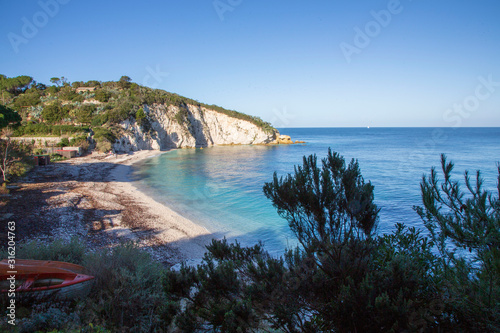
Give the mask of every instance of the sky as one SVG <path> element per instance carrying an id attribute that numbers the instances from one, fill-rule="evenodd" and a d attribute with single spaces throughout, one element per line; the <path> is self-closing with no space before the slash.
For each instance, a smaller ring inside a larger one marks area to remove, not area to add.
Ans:
<path id="1" fill-rule="evenodd" d="M 311 0 L 235 0 L 87 1 L 65 0 L 17 1 L 1 0 L 0 25 L 0 73 L 9 76 L 30 75 L 38 82 L 49 84 L 51 77 L 66 77 L 70 82 L 91 80 L 114 81 L 127 74 L 136 83 L 177 93 L 190 98 L 257 116 L 279 128 L 294 127 L 429 127 L 500 126 L 500 2 L 496 0 L 399 0 L 380 1 Z"/>

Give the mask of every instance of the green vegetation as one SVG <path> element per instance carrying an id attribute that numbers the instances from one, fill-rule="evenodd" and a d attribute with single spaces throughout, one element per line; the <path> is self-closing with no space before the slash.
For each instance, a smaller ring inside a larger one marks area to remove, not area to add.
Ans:
<path id="1" fill-rule="evenodd" d="M 13 136 L 55 136 L 70 135 L 81 134 L 89 132 L 89 127 L 83 126 L 61 125 L 48 125 L 44 123 L 40 123 L 36 124 L 31 123 L 24 126 L 17 127 L 13 132 Z"/>
<path id="2" fill-rule="evenodd" d="M 466 174 L 466 185 L 470 193 L 467 198 L 450 176 L 452 165 L 443 160 L 444 183 L 440 184 L 433 169 L 430 177 L 421 184 L 424 207 L 416 208 L 433 236 L 423 237 L 418 230 L 397 223 L 392 234 L 374 235 L 379 210 L 373 202 L 373 186 L 363 180 L 356 160 L 347 165 L 342 157 L 330 151 L 319 167 L 315 155 L 304 158 L 303 166 L 297 167 L 294 174 L 279 178 L 275 175 L 274 180 L 264 185 L 264 193 L 286 220 L 302 245 L 279 258 L 271 258 L 259 245 L 249 248 L 214 240 L 210 246 L 202 264 L 195 268 L 183 266 L 180 271 L 168 271 L 164 283 L 167 300 L 167 321 L 182 331 L 248 332 L 253 331 L 310 332 L 497 332 L 500 328 L 500 268 L 499 231 L 500 203 L 498 198 L 481 189 L 479 175 L 473 187 Z M 451 251 L 449 241 L 457 247 Z M 456 249 L 469 249 L 468 254 Z M 437 246 L 439 254 L 432 252 Z"/>
<path id="3" fill-rule="evenodd" d="M 175 118 L 181 123 L 187 122 L 187 117 L 181 117 L 188 112 L 187 105 L 192 105 L 202 108 L 211 109 L 231 117 L 248 121 L 271 133 L 274 130 L 270 124 L 257 117 L 250 116 L 214 105 L 209 105 L 172 93 L 161 90 L 144 87 L 132 82 L 129 76 L 122 76 L 119 81 L 98 82 L 94 81 L 69 83 L 65 77 L 54 77 L 50 79 L 52 86 L 47 86 L 36 83 L 30 76 L 23 76 L 8 78 L 4 75 L 0 75 L 0 91 L 2 99 L 2 108 L 6 107 L 21 116 L 23 121 L 20 127 L 18 119 L 8 120 L 14 123 L 15 135 L 33 135 L 40 134 L 45 135 L 46 127 L 32 127 L 28 129 L 23 128 L 32 125 L 58 126 L 63 125 L 88 125 L 92 127 L 99 127 L 116 128 L 119 123 L 128 119 L 135 119 L 147 133 L 150 127 L 150 123 L 143 109 L 143 105 L 163 104 L 167 106 L 173 105 L 179 107 L 180 116 Z M 96 91 L 76 92 L 78 87 L 95 87 Z M 37 133 L 33 132 L 38 128 L 43 131 Z"/>
<path id="4" fill-rule="evenodd" d="M 115 135 L 112 131 L 104 127 L 94 128 L 94 139 L 97 143 L 96 146 L 97 150 L 103 153 L 106 153 L 112 150 L 112 142 L 116 141 L 116 137 Z"/>
<path id="5" fill-rule="evenodd" d="M 430 232 L 430 237 L 423 236 L 420 231 L 397 223 L 392 234 L 376 235 L 379 209 L 374 203 L 373 186 L 362 177 L 358 163 L 354 160 L 347 164 L 341 155 L 329 151 L 327 157 L 318 163 L 316 156 L 304 157 L 303 165 L 296 168 L 294 173 L 280 178 L 275 175 L 272 181 L 264 185 L 264 193 L 287 221 L 300 242 L 300 247 L 287 250 L 282 257 L 271 257 L 260 244 L 248 248 L 224 240 L 212 240 L 201 264 L 196 267 L 183 266 L 177 271 L 166 269 L 133 244 L 120 245 L 115 248 L 88 253 L 86 244 L 76 238 L 68 243 L 57 241 L 47 246 L 32 242 L 18 248 L 17 256 L 25 258 L 65 261 L 83 265 L 96 277 L 94 287 L 87 298 L 61 304 L 49 300 L 41 304 L 19 304 L 17 331 L 66 331 L 109 332 L 122 331 L 145 332 L 476 332 L 498 332 L 500 328 L 500 256 L 500 200 L 500 166 L 498 191 L 495 195 L 483 189 L 480 173 L 473 183 L 466 172 L 465 179 L 466 192 L 462 191 L 458 182 L 452 180 L 453 164 L 441 159 L 444 181 L 440 181 L 435 170 L 421 182 L 423 207 L 414 207 Z M 4 318 L 0 327 L 7 327 Z"/>
<path id="6" fill-rule="evenodd" d="M 23 302 L 18 300 L 17 307 L 17 324 L 14 330 L 5 321 L 5 315 L 0 321 L 0 330 L 14 332 L 115 332 L 119 331 L 138 332 L 147 332 L 158 331 L 162 326 L 162 304 L 165 297 L 160 281 L 162 277 L 163 271 L 161 264 L 153 261 L 150 256 L 133 244 L 125 244 L 112 248 L 89 253 L 87 244 L 74 237 L 69 243 L 58 240 L 48 245 L 34 241 L 17 248 L 18 257 L 42 260 L 55 260 L 75 263 L 86 267 L 90 275 L 95 276 L 93 287 L 87 298 L 72 301 L 60 302 L 48 299 L 43 302 Z M 2 308 L 6 303 L 7 299 L 2 298 Z M 2 253 L 5 258 L 7 253 Z"/>
<path id="7" fill-rule="evenodd" d="M 5 183 L 9 180 L 10 176 L 21 176 L 32 167 L 33 160 L 30 158 L 32 147 L 23 143 L 11 140 L 12 132 L 5 128 L 2 131 L 0 139 L 0 169 L 2 176 L 3 183 Z"/>
<path id="8" fill-rule="evenodd" d="M 4 128 L 10 125 L 16 126 L 15 125 L 19 123 L 20 123 L 22 119 L 20 115 L 18 113 L 11 109 L 5 106 L 0 104 L 0 129 Z"/>

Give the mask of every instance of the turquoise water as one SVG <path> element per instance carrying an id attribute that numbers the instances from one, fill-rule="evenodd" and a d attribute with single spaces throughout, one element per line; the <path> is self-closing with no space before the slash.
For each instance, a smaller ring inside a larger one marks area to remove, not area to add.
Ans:
<path id="1" fill-rule="evenodd" d="M 286 220 L 279 217 L 268 199 L 263 195 L 262 187 L 265 182 L 271 181 L 274 170 L 280 175 L 293 172 L 294 166 L 302 163 L 303 155 L 316 154 L 320 158 L 325 156 L 329 147 L 343 155 L 348 162 L 352 157 L 358 159 L 363 176 L 375 186 L 375 200 L 381 209 L 378 232 L 389 232 L 397 221 L 423 229 L 423 224 L 411 207 L 420 204 L 420 183 L 423 173 L 429 173 L 431 166 L 440 167 L 440 154 L 444 153 L 455 162 L 455 176 L 463 181 L 463 171 L 481 169 L 487 187 L 495 190 L 497 178 L 497 164 L 500 160 L 500 128 L 461 128 L 455 129 L 417 128 L 289 128 L 279 130 L 283 134 L 290 135 L 293 140 L 305 140 L 306 144 L 271 146 L 228 146 L 199 149 L 175 150 L 147 160 L 136 167 L 135 175 L 140 181 L 143 190 L 184 216 L 204 226 L 218 237 L 225 236 L 230 239 L 236 239 L 245 245 L 250 245 L 259 240 L 263 241 L 269 251 L 274 254 L 280 254 L 286 246 L 292 246 L 297 243 L 288 228 Z"/>

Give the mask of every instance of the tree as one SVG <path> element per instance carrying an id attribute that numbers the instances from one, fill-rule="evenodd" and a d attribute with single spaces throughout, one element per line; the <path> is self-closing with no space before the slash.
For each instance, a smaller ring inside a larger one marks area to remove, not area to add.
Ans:
<path id="1" fill-rule="evenodd" d="M 29 155 L 30 147 L 22 143 L 19 143 L 11 140 L 12 130 L 4 128 L 2 131 L 2 137 L 0 140 L 0 158 L 1 162 L 0 169 L 2 173 L 3 181 L 4 183 L 8 181 L 8 178 L 12 170 L 17 164 L 21 164 Z"/>
<path id="2" fill-rule="evenodd" d="M 130 87 L 131 85 L 131 78 L 127 76 L 122 76 L 118 82 L 118 84 L 122 89 L 126 89 Z"/>
<path id="3" fill-rule="evenodd" d="M 58 94 L 60 98 L 64 100 L 71 101 L 75 99 L 76 98 L 78 98 L 79 94 L 75 92 L 76 91 L 69 87 L 64 87 L 60 89 L 59 94 Z"/>
<path id="4" fill-rule="evenodd" d="M 359 168 L 358 162 L 353 159 L 347 167 L 344 160 L 338 153 L 334 153 L 329 149 L 327 157 L 322 160 L 322 169 L 318 168 L 316 155 L 304 157 L 303 166 L 295 167 L 295 174 L 279 178 L 274 174 L 273 181 L 264 185 L 264 193 L 272 202 L 279 214 L 287 220 L 292 231 L 296 234 L 299 241 L 306 250 L 317 251 L 320 247 L 335 244 L 344 244 L 353 239 L 363 239 L 371 237 L 376 227 L 379 209 L 373 202 L 373 187 L 370 182 L 365 184 Z"/>
<path id="5" fill-rule="evenodd" d="M 100 89 L 96 91 L 95 96 L 96 99 L 101 102 L 104 103 L 108 102 L 111 97 L 111 93 L 104 89 Z"/>
<path id="6" fill-rule="evenodd" d="M 61 81 L 61 79 L 57 77 L 52 77 L 50 80 L 51 83 L 56 84 L 59 88 Z"/>
<path id="7" fill-rule="evenodd" d="M 10 125 L 14 125 L 20 123 L 22 119 L 20 115 L 15 111 L 5 106 L 0 104 L 0 129 L 4 128 Z"/>
<path id="8" fill-rule="evenodd" d="M 462 331 L 495 332 L 500 330 L 500 251 L 500 164 L 498 168 L 498 181 L 496 195 L 484 189 L 480 171 L 476 172 L 474 184 L 471 180 L 469 172 L 465 172 L 465 179 L 466 192 L 462 191 L 460 183 L 452 180 L 453 162 L 447 162 L 445 155 L 441 155 L 441 165 L 444 181 L 439 180 L 436 170 L 432 167 L 430 176 L 422 178 L 421 187 L 423 207 L 414 207 L 422 219 L 441 255 L 441 263 L 444 268 L 447 291 L 451 299 L 446 309 L 449 313 L 450 326 Z"/>
<path id="9" fill-rule="evenodd" d="M 15 77 L 9 78 L 3 75 L 0 78 L 0 90 L 6 91 L 15 96 L 19 95 L 28 89 L 33 82 L 33 78 L 29 76 L 23 75 Z"/>
<path id="10" fill-rule="evenodd" d="M 43 91 L 47 89 L 47 86 L 45 84 L 41 83 L 37 83 L 35 86 L 36 89 L 40 91 Z"/>
<path id="11" fill-rule="evenodd" d="M 92 121 L 92 117 L 97 108 L 95 105 L 90 104 L 86 104 L 79 107 L 76 112 L 76 120 L 80 123 L 91 123 Z"/>
<path id="12" fill-rule="evenodd" d="M 442 303 L 438 273 L 433 271 L 435 257 L 431 252 L 432 244 L 416 230 L 399 224 L 393 234 L 374 238 L 373 234 L 379 210 L 373 202 L 373 186 L 363 180 L 356 160 L 347 165 L 341 156 L 329 151 L 320 168 L 314 155 L 304 158 L 303 167 L 295 167 L 295 173 L 279 179 L 275 174 L 272 182 L 264 184 L 264 194 L 271 199 L 281 216 L 286 218 L 302 246 L 285 252 L 283 258 L 272 258 L 263 250 L 261 245 L 245 248 L 222 241 L 212 241 L 202 263 L 196 269 L 183 266 L 179 272 L 168 271 L 163 285 L 167 294 L 166 319 L 184 331 L 207 330 L 226 332 L 245 332 L 272 328 L 285 332 L 352 332 L 419 331 L 436 329 L 441 321 Z"/>
<path id="13" fill-rule="evenodd" d="M 66 78 L 62 76 L 60 79 L 60 84 L 61 82 L 64 87 L 69 87 L 71 86 L 67 78 Z"/>
<path id="14" fill-rule="evenodd" d="M 143 108 L 140 108 L 136 113 L 135 117 L 138 124 L 141 126 L 146 118 L 146 114 L 144 112 Z"/>
<path id="15" fill-rule="evenodd" d="M 24 107 L 37 105 L 41 102 L 40 97 L 40 93 L 37 89 L 33 91 L 28 91 L 16 97 L 13 103 L 13 104 L 17 110 L 21 111 Z"/>
<path id="16" fill-rule="evenodd" d="M 42 112 L 42 115 L 43 119 L 50 123 L 56 123 L 62 121 L 66 116 L 67 118 L 68 114 L 66 110 L 62 107 L 60 103 L 52 103 L 52 104 L 45 106 Z"/>

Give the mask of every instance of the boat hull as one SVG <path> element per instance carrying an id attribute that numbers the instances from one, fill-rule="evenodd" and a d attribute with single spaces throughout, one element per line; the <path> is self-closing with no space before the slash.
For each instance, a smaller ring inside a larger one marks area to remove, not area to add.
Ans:
<path id="1" fill-rule="evenodd" d="M 80 297 L 85 297 L 90 291 L 94 277 L 89 275 L 84 274 L 85 268 L 75 264 L 53 261 L 27 260 L 16 260 L 14 267 L 9 265 L 7 260 L 0 261 L 0 289 L 3 294 L 15 292 L 16 296 L 25 297 L 34 297 L 38 298 L 53 297 L 61 300 L 65 300 Z"/>

